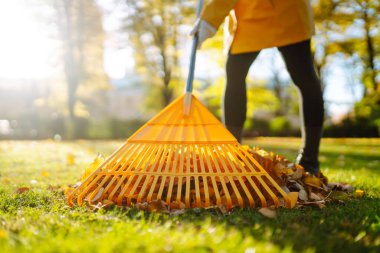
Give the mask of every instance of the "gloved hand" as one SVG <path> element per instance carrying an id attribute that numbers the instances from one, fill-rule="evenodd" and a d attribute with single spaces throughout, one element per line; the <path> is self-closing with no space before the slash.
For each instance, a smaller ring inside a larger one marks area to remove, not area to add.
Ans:
<path id="1" fill-rule="evenodd" d="M 216 34 L 217 30 L 214 26 L 211 25 L 207 22 L 201 19 L 197 19 L 190 33 L 190 35 L 195 36 L 193 35 L 198 34 L 198 44 L 197 49 L 200 49 L 203 42 L 207 39 L 212 37 Z"/>

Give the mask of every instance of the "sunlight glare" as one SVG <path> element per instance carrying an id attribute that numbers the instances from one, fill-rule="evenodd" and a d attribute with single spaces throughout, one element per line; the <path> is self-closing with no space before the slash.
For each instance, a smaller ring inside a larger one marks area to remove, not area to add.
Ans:
<path id="1" fill-rule="evenodd" d="M 0 1 L 0 32 L 1 36 L 0 45 L 0 78 L 25 79 L 42 78 L 46 78 L 54 74 L 56 71 L 53 66 L 54 60 L 53 54 L 55 45 L 53 40 L 48 38 L 47 32 L 45 27 L 38 23 L 36 19 L 23 1 L 19 0 L 13 0 L 11 1 Z"/>

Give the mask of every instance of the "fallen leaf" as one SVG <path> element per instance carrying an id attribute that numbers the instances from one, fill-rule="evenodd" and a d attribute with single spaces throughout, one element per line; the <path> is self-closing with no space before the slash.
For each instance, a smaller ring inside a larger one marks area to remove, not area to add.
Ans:
<path id="1" fill-rule="evenodd" d="M 282 164 L 281 163 L 277 163 L 274 167 L 273 169 L 275 174 L 277 177 L 281 177 L 281 175 L 286 173 L 286 167 Z"/>
<path id="2" fill-rule="evenodd" d="M 30 188 L 28 187 L 19 187 L 21 188 L 17 188 L 15 192 L 15 193 L 20 194 L 21 194 L 30 190 Z"/>
<path id="3" fill-rule="evenodd" d="M 64 193 L 67 197 L 68 196 L 77 188 L 69 187 L 64 187 Z"/>
<path id="4" fill-rule="evenodd" d="M 290 192 L 289 188 L 285 186 L 281 186 L 281 188 L 286 194 L 290 193 Z"/>
<path id="5" fill-rule="evenodd" d="M 228 212 L 228 210 L 226 206 L 227 205 L 221 204 L 217 206 L 219 207 L 218 208 L 223 214 L 227 214 Z"/>
<path id="6" fill-rule="evenodd" d="M 330 197 L 333 199 L 345 201 L 349 200 L 349 196 L 346 192 L 340 191 L 333 191 L 332 193 L 331 191 Z"/>
<path id="7" fill-rule="evenodd" d="M 2 179 L 1 177 L 1 183 L 4 184 L 10 184 L 11 183 L 11 179 L 7 177 L 3 177 Z"/>
<path id="8" fill-rule="evenodd" d="M 95 198 L 94 196 L 91 200 L 91 202 L 95 202 L 102 196 L 104 191 L 104 187 L 101 187 L 97 192 L 95 196 Z M 90 195 L 92 196 L 95 194 L 93 193 Z"/>
<path id="9" fill-rule="evenodd" d="M 46 171 L 42 171 L 44 172 L 41 172 L 41 176 L 44 177 L 49 177 L 50 175 L 50 173 Z"/>
<path id="10" fill-rule="evenodd" d="M 322 201 L 306 202 L 302 203 L 303 206 L 310 206 L 319 207 L 317 208 L 322 209 L 326 207 L 325 203 L 326 202 L 322 200 Z"/>
<path id="11" fill-rule="evenodd" d="M 289 194 L 288 192 L 288 197 L 290 200 L 291 205 L 290 208 L 294 208 L 297 202 L 299 194 L 299 192 L 290 192 Z"/>
<path id="12" fill-rule="evenodd" d="M 170 203 L 170 209 L 185 209 L 186 207 L 186 206 L 183 202 L 179 201 L 174 201 Z"/>
<path id="13" fill-rule="evenodd" d="M 313 200 L 318 201 L 322 200 L 318 195 L 312 192 L 310 194 L 310 199 Z"/>
<path id="14" fill-rule="evenodd" d="M 346 184 L 344 185 L 342 185 L 342 190 L 345 191 L 350 192 L 348 193 L 353 193 L 354 191 L 354 187 L 352 185 Z"/>
<path id="15" fill-rule="evenodd" d="M 299 196 L 298 196 L 300 200 L 307 201 L 308 201 L 308 195 L 306 191 L 304 190 L 300 190 L 299 192 Z"/>
<path id="16" fill-rule="evenodd" d="M 66 164 L 69 165 L 74 165 L 75 163 L 75 158 L 74 154 L 70 153 L 67 153 L 66 156 Z"/>
<path id="17" fill-rule="evenodd" d="M 311 186 L 320 187 L 322 186 L 322 181 L 318 178 L 314 176 L 309 176 L 305 178 L 304 177 L 303 182 L 306 184 Z"/>
<path id="18" fill-rule="evenodd" d="M 179 215 L 185 213 L 186 211 L 186 209 L 176 209 L 178 210 L 171 211 L 170 214 L 176 216 L 174 215 Z"/>
<path id="19" fill-rule="evenodd" d="M 142 211 L 146 211 L 148 207 L 148 203 L 146 202 L 142 203 L 139 203 L 135 204 L 135 206 L 138 210 Z"/>
<path id="20" fill-rule="evenodd" d="M 47 190 L 56 192 L 63 191 L 63 188 L 60 186 L 56 186 L 48 185 Z"/>
<path id="21" fill-rule="evenodd" d="M 163 201 L 159 199 L 155 200 L 154 200 L 148 203 L 147 211 L 152 212 L 161 212 L 166 213 L 168 212 L 168 208 L 167 204 Z"/>
<path id="22" fill-rule="evenodd" d="M 107 199 L 104 199 L 102 202 L 103 206 L 101 207 L 106 208 L 114 205 L 116 204 L 112 201 Z"/>
<path id="23" fill-rule="evenodd" d="M 362 198 L 364 196 L 365 192 L 366 191 L 360 190 L 359 189 L 357 190 L 353 193 L 353 196 L 356 198 Z"/>
<path id="24" fill-rule="evenodd" d="M 260 213 L 264 216 L 271 219 L 275 218 L 277 214 L 276 211 L 268 208 L 261 208 L 257 211 Z"/>
<path id="25" fill-rule="evenodd" d="M 98 154 L 91 164 L 85 169 L 81 177 L 81 180 L 82 182 L 96 170 L 99 166 L 101 164 L 104 162 L 104 157 L 100 154 Z"/>
<path id="26" fill-rule="evenodd" d="M 297 168 L 293 175 L 291 175 L 291 178 L 295 180 L 297 180 L 301 178 L 302 178 L 303 174 L 303 172 L 304 172 L 302 168 Z"/>
<path id="27" fill-rule="evenodd" d="M 7 237 L 7 232 L 4 230 L 0 230 L 0 239 L 8 238 Z"/>

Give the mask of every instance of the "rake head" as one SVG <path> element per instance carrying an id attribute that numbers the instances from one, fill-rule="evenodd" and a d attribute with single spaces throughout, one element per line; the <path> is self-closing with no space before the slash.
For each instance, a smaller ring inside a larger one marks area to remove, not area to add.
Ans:
<path id="1" fill-rule="evenodd" d="M 79 205 L 83 205 L 85 201 L 93 203 L 109 200 L 121 206 L 130 206 L 137 203 L 143 203 L 158 200 L 164 201 L 169 205 L 176 203 L 182 203 L 186 208 L 224 205 L 229 209 L 236 206 L 243 207 L 290 206 L 290 200 L 282 189 L 253 157 L 193 95 L 190 113 L 186 116 L 182 113 L 183 95 L 167 107 L 159 114 L 148 122 L 133 135 L 117 150 L 110 156 L 70 194 L 68 201 L 72 206 L 75 202 Z"/>

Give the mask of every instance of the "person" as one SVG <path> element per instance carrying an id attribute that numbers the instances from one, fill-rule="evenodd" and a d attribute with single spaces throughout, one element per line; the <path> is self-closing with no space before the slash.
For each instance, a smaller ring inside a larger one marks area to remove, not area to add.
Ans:
<path id="1" fill-rule="evenodd" d="M 294 83 L 299 90 L 301 100 L 300 104 L 301 128 L 303 143 L 295 162 L 302 166 L 311 174 L 317 175 L 320 171 L 318 158 L 324 114 L 324 106 L 322 90 L 319 79 L 314 68 L 310 44 L 311 39 L 314 32 L 314 24 L 310 1 L 311 0 L 209 0 L 203 9 L 200 17 L 192 30 L 192 34 L 198 33 L 199 48 L 206 39 L 215 35 L 218 28 L 226 18 L 225 26 L 228 33 L 227 44 L 228 54 L 226 64 L 226 84 L 223 101 L 224 123 L 227 129 L 241 142 L 242 128 L 246 118 L 246 77 L 250 67 L 257 57 L 262 49 L 267 48 L 277 47 L 282 56 L 288 71 Z"/>

